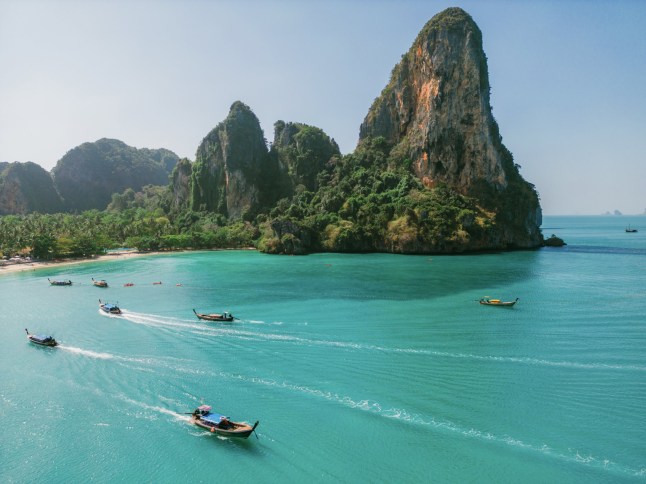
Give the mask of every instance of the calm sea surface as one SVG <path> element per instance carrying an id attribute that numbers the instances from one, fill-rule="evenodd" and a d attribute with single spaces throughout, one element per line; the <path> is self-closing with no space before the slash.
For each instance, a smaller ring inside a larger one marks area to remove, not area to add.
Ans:
<path id="1" fill-rule="evenodd" d="M 113 260 L 0 276 L 0 482 L 524 482 L 646 482 L 646 217 L 609 217 L 545 217 L 543 235 L 557 234 L 569 244 L 565 248 L 471 256 L 319 255 L 284 257 L 245 251 L 198 252 Z M 190 425 L 186 414 L 204 402 L 235 420 L 260 421 L 257 434 L 242 442 L 218 437 Z M 196 320 L 191 309 L 204 312 L 232 311 L 241 320 L 231 323 L 209 323 Z M 62 346 L 44 349 L 28 343 L 23 329 L 53 335 Z M 514 309 L 484 307 L 476 302 L 483 296 L 520 300 Z M 122 318 L 99 314 L 98 298 L 117 303 L 126 311 Z M 46 277 L 75 281 L 72 287 L 50 287 Z M 107 279 L 109 289 L 92 287 L 91 278 Z M 632 234 L 623 231 L 629 223 L 640 231 Z"/>

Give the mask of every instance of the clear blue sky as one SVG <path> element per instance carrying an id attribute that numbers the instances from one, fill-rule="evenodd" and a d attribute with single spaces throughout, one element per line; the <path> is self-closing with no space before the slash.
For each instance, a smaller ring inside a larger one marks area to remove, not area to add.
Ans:
<path id="1" fill-rule="evenodd" d="M 338 142 L 344 154 L 355 150 L 360 125 L 371 104 L 388 81 L 391 70 L 408 49 L 425 22 L 448 6 L 461 6 L 480 26 L 489 63 L 493 110 L 504 140 L 526 180 L 536 185 L 545 214 L 598 214 L 617 209 L 626 214 L 645 213 L 646 203 L 646 0 L 468 1 L 308 1 L 106 0 L 0 0 L 0 161 L 34 161 L 49 170 L 70 148 L 105 137 L 119 139 L 136 148 L 167 148 L 193 160 L 201 139 L 226 116 L 233 101 L 242 100 L 255 112 L 269 141 L 273 139 L 273 123 L 278 120 L 301 122 L 320 127 Z"/>

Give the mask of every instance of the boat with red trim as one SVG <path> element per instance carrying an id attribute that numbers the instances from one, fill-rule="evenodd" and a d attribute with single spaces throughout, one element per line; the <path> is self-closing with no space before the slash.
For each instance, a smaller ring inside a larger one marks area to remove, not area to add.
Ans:
<path id="1" fill-rule="evenodd" d="M 194 308 L 193 311 L 198 318 L 202 320 L 213 321 L 226 322 L 230 322 L 236 319 L 232 314 L 226 311 L 220 314 L 218 313 L 197 313 Z"/>

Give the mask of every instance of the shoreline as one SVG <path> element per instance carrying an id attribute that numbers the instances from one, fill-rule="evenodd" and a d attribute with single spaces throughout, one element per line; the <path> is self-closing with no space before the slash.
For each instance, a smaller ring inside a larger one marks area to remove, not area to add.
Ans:
<path id="1" fill-rule="evenodd" d="M 245 248 L 217 249 L 202 249 L 194 251 L 188 250 L 178 250 L 158 251 L 142 252 L 134 250 L 117 251 L 102 255 L 96 255 L 88 258 L 80 259 L 59 259 L 47 261 L 30 261 L 7 263 L 7 261 L 0 262 L 0 276 L 5 275 L 38 270 L 46 268 L 61 267 L 112 260 L 116 259 L 121 260 L 149 256 L 155 256 L 167 254 L 175 254 L 185 252 L 212 251 L 235 250 L 258 250 L 254 247 L 247 247 Z"/>
<path id="2" fill-rule="evenodd" d="M 0 267 L 0 276 L 7 274 L 14 274 L 22 272 L 33 271 L 46 268 L 62 267 L 87 263 L 91 263 L 109 260 L 120 259 L 127 259 L 144 256 L 152 256 L 167 253 L 159 251 L 146 252 L 130 251 L 121 251 L 102 255 L 98 255 L 82 259 L 62 259 L 47 261 L 30 261 L 11 263 L 4 262 Z"/>

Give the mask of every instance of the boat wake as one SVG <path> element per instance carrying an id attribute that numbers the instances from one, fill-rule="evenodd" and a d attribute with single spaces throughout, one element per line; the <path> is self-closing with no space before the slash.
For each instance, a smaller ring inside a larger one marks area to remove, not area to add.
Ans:
<path id="1" fill-rule="evenodd" d="M 57 346 L 62 350 L 78 355 L 94 359 L 103 360 L 113 360 L 123 362 L 140 363 L 158 366 L 161 364 L 157 359 L 148 357 L 132 357 L 117 355 L 110 353 L 92 351 L 76 347 L 63 345 Z"/>
<path id="2" fill-rule="evenodd" d="M 190 422 L 190 416 L 185 414 L 174 411 L 160 406 L 150 405 L 143 402 L 136 401 L 122 394 L 116 396 L 121 400 L 136 407 L 140 412 L 141 410 L 148 411 L 143 413 L 143 418 L 154 419 L 156 414 L 160 414 L 172 417 L 176 420 L 188 423 Z"/>
<path id="3" fill-rule="evenodd" d="M 637 371 L 646 372 L 646 366 L 642 365 L 618 364 L 610 364 L 593 362 L 556 361 L 546 359 L 527 357 L 486 355 L 446 352 L 427 349 L 389 347 L 377 345 L 370 345 L 345 341 L 306 338 L 289 334 L 262 332 L 236 329 L 228 325 L 209 325 L 191 320 L 186 320 L 162 317 L 152 314 L 125 312 L 120 317 L 137 324 L 160 328 L 188 330 L 198 335 L 220 336 L 224 335 L 228 338 L 238 338 L 242 340 L 275 341 L 311 346 L 326 346 L 359 351 L 372 351 L 385 353 L 404 354 L 479 361 L 485 361 L 495 363 L 508 363 L 537 366 L 592 370 L 604 370 Z M 252 324 L 261 323 L 256 321 Z"/>
<path id="4" fill-rule="evenodd" d="M 525 451 L 539 454 L 566 462 L 579 464 L 629 476 L 646 476 L 646 467 L 637 469 L 616 463 L 611 460 L 583 453 L 576 449 L 558 450 L 546 444 L 538 445 L 525 442 L 508 435 L 497 435 L 493 433 L 472 428 L 466 428 L 444 419 L 438 419 L 432 416 L 413 413 L 401 408 L 393 408 L 385 407 L 378 402 L 367 399 L 358 400 L 351 397 L 310 387 L 260 378 L 251 378 L 238 375 L 226 375 L 230 378 L 243 380 L 275 388 L 298 392 L 322 399 L 354 409 L 374 414 L 386 418 L 426 427 L 441 431 L 455 433 L 467 438 L 495 444 L 509 446 Z"/>

